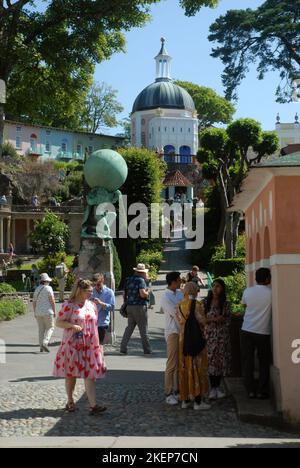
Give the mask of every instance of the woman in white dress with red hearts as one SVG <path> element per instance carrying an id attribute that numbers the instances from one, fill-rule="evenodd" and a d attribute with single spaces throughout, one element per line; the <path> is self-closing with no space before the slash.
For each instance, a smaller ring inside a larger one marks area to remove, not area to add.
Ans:
<path id="1" fill-rule="evenodd" d="M 68 400 L 66 407 L 67 412 L 74 412 L 76 408 L 73 397 L 77 378 L 83 378 L 85 382 L 85 387 L 90 406 L 90 414 L 93 415 L 101 413 L 107 408 L 97 405 L 96 400 L 96 379 L 103 378 L 106 373 L 106 367 L 103 354 L 103 346 L 100 346 L 97 326 L 98 320 L 98 313 L 96 305 L 89 300 L 94 288 L 91 281 L 79 279 L 76 284 L 68 302 L 64 303 L 61 310 L 58 315 L 56 326 L 64 329 L 63 338 L 55 359 L 53 375 L 57 377 L 61 377 L 66 379 L 66 389 Z"/>

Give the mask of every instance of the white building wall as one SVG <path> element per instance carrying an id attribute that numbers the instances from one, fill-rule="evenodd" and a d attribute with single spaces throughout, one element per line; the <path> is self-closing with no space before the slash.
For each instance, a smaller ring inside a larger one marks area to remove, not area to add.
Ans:
<path id="1" fill-rule="evenodd" d="M 141 135 L 143 131 L 146 135 L 146 145 L 149 149 L 160 150 L 167 145 L 174 145 L 176 154 L 179 154 L 181 146 L 190 146 L 192 155 L 197 154 L 198 148 L 198 120 L 191 112 L 183 110 L 172 109 L 168 110 L 164 109 L 156 109 L 156 110 L 136 112 L 132 117 L 132 121 L 135 121 L 135 143 L 137 147 L 143 146 Z"/>
<path id="2" fill-rule="evenodd" d="M 276 124 L 276 131 L 278 134 L 280 141 L 280 147 L 283 148 L 289 145 L 289 144 L 293 144 L 300 143 L 300 124 L 298 123 L 278 123 L 280 124 Z"/>

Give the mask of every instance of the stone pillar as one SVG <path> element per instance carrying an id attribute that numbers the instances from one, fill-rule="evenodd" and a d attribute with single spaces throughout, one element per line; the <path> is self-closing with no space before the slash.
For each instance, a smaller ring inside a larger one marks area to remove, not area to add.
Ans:
<path id="1" fill-rule="evenodd" d="M 92 280 L 94 274 L 101 273 L 105 275 L 105 284 L 110 288 L 114 290 L 115 288 L 115 283 L 113 269 L 113 257 L 111 245 L 101 239 L 95 238 L 96 239 L 91 238 L 89 239 L 82 239 L 82 245 L 79 254 L 79 267 L 78 276 L 84 279 Z M 110 344 L 115 344 L 116 338 L 114 327 L 114 317 L 111 317 L 111 323 L 106 335 L 105 343 Z"/>
<path id="2" fill-rule="evenodd" d="M 28 254 L 30 250 L 30 241 L 29 237 L 30 231 L 30 219 L 26 219 L 26 249 Z"/>
<path id="3" fill-rule="evenodd" d="M 0 216 L 0 253 L 4 253 L 4 236 L 3 221 L 3 217 Z"/>
<path id="4" fill-rule="evenodd" d="M 7 250 L 9 249 L 9 245 L 11 241 L 11 217 L 8 217 L 7 220 L 7 233 L 6 244 Z"/>
<path id="5" fill-rule="evenodd" d="M 16 220 L 14 219 L 12 219 L 11 224 L 11 240 L 13 244 L 13 245 L 15 249 L 16 238 L 16 234 L 15 230 L 16 226 Z"/>

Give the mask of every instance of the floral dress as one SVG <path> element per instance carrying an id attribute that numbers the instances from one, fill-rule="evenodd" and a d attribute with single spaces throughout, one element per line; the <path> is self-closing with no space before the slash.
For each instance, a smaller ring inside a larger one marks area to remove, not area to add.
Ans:
<path id="1" fill-rule="evenodd" d="M 208 356 L 209 365 L 208 372 L 210 376 L 226 376 L 230 375 L 231 369 L 231 355 L 230 332 L 230 319 L 231 317 L 230 306 L 227 301 L 224 306 L 222 315 L 225 319 L 225 322 L 221 323 L 216 323 L 212 322 L 206 325 L 205 332 L 206 338 L 207 340 Z M 220 308 L 212 304 L 211 307 L 207 314 L 207 319 L 212 318 L 216 318 L 220 316 L 221 312 Z"/>
<path id="2" fill-rule="evenodd" d="M 82 332 L 74 334 L 72 329 L 64 329 L 63 338 L 55 359 L 53 375 L 57 377 L 68 378 L 79 378 L 95 380 L 104 377 L 106 372 L 106 367 L 103 355 L 103 348 L 99 343 L 99 339 L 97 326 L 98 318 L 97 308 L 95 304 L 86 300 L 84 304 L 77 304 L 70 302 L 64 303 L 61 310 L 58 315 L 58 320 L 66 321 L 75 325 L 79 325 L 82 329 Z"/>

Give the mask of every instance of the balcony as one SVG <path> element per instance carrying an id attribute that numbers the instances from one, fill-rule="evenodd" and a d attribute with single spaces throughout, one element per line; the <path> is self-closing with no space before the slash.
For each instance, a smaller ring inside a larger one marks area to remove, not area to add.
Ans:
<path id="1" fill-rule="evenodd" d="M 197 156 L 189 155 L 184 155 L 176 154 L 172 153 L 174 154 L 164 154 L 160 155 L 167 164 L 195 164 L 197 160 L 196 157 Z"/>
<path id="2" fill-rule="evenodd" d="M 57 207 L 51 206 L 37 206 L 37 207 L 30 205 L 13 205 L 11 211 L 14 213 L 42 213 L 46 212 L 46 210 L 50 211 L 54 213 L 60 214 L 79 213 L 83 213 L 85 207 L 81 206 L 61 206 Z"/>
<path id="3" fill-rule="evenodd" d="M 59 151 L 57 154 L 56 159 L 59 160 L 63 160 L 68 161 L 72 160 L 79 161 L 83 161 L 85 156 L 76 152 L 67 152 Z"/>

